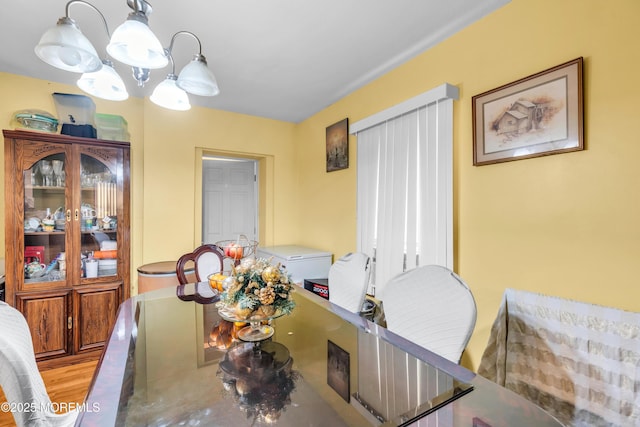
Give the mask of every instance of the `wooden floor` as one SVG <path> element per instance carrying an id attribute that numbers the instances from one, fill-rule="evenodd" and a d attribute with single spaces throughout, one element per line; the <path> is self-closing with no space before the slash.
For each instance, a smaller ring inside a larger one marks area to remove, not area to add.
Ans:
<path id="1" fill-rule="evenodd" d="M 97 361 L 93 361 L 42 371 L 41 372 L 48 393 L 52 402 L 59 403 L 64 403 L 75 402 L 79 404 L 83 402 L 93 375 Z M 0 411 L 0 427 L 14 427 L 15 423 L 11 413 Z M 6 399 L 0 387 L 0 402 L 6 402 Z"/>

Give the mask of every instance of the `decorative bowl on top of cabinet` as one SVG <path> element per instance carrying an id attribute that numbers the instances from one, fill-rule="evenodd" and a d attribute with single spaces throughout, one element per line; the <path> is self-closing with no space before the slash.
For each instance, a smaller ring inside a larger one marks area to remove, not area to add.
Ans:
<path id="1" fill-rule="evenodd" d="M 38 362 L 42 366 L 53 366 L 98 358 L 115 320 L 119 304 L 129 297 L 130 282 L 129 211 L 130 186 L 129 182 L 130 152 L 129 143 L 33 132 L 5 130 L 5 242 L 6 280 L 5 300 L 24 314 L 30 329 Z"/>

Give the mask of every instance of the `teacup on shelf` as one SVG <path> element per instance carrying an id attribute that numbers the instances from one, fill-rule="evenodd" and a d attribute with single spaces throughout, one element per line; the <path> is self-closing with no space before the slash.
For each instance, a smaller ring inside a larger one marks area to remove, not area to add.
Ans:
<path id="1" fill-rule="evenodd" d="M 42 220 L 42 226 L 44 231 L 54 231 L 55 223 L 56 222 L 52 219 L 46 219 Z"/>
<path id="2" fill-rule="evenodd" d="M 46 269 L 46 265 L 38 262 L 39 261 L 34 261 L 25 265 L 24 269 L 26 278 L 35 278 L 40 277 L 44 275 Z"/>

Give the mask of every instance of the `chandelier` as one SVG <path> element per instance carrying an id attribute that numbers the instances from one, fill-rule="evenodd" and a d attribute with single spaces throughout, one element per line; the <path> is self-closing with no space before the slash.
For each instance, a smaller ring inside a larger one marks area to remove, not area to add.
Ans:
<path id="1" fill-rule="evenodd" d="M 127 0 L 127 4 L 132 10 L 126 21 L 110 34 L 105 17 L 94 5 L 82 0 L 71 0 L 66 4 L 64 17 L 59 18 L 57 24 L 44 33 L 35 49 L 36 55 L 46 63 L 60 69 L 82 74 L 77 84 L 80 89 L 99 98 L 116 101 L 128 99 L 126 86 L 108 58 L 101 59 L 90 41 L 83 35 L 75 21 L 69 15 L 71 5 L 82 4 L 94 9 L 101 17 L 110 42 L 105 48 L 110 57 L 132 67 L 132 73 L 140 88 L 149 80 L 150 70 L 164 68 L 170 61 L 171 71 L 164 80 L 155 88 L 150 98 L 152 102 L 165 108 L 176 110 L 187 110 L 191 108 L 187 93 L 202 96 L 216 96 L 219 90 L 215 77 L 207 65 L 199 38 L 189 31 L 179 31 L 172 36 L 169 46 L 165 49 L 148 26 L 148 17 L 152 10 L 151 5 L 144 0 Z M 192 37 L 198 43 L 198 51 L 190 62 L 176 75 L 172 52 L 176 36 L 185 35 Z"/>

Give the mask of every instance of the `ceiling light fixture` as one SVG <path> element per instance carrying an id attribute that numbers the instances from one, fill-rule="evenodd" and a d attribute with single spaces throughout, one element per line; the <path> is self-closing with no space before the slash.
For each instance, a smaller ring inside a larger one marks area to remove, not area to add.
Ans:
<path id="1" fill-rule="evenodd" d="M 198 53 L 194 55 L 193 60 L 183 67 L 177 79 L 177 86 L 190 93 L 201 96 L 214 96 L 220 93 L 215 77 L 210 69 L 208 68 L 206 59 L 202 54 L 202 48 L 200 40 L 196 35 L 188 31 L 179 31 L 173 35 L 170 45 L 166 52 L 170 57 L 172 51 L 174 42 L 176 37 L 182 34 L 191 36 L 198 42 Z"/>
<path id="2" fill-rule="evenodd" d="M 163 51 L 166 57 L 170 60 L 172 69 L 164 81 L 159 84 L 154 90 L 150 98 L 152 102 L 165 108 L 184 111 L 191 108 L 188 98 L 187 92 L 202 96 L 215 96 L 220 92 L 213 74 L 207 67 L 206 59 L 201 53 L 201 43 L 198 37 L 194 34 L 188 31 L 179 31 L 173 35 L 169 47 Z M 179 76 L 175 76 L 175 64 L 173 60 L 172 52 L 175 40 L 178 35 L 187 35 L 192 37 L 198 42 L 199 52 L 195 55 L 193 60 L 182 69 Z"/>
<path id="3" fill-rule="evenodd" d="M 69 7 L 77 1 L 71 1 L 66 5 L 65 16 L 58 19 L 56 26 L 51 28 L 44 33 L 35 49 L 36 55 L 42 60 L 48 64 L 60 69 L 67 71 L 84 73 L 97 71 L 101 68 L 102 64 L 94 47 L 82 33 L 74 20 L 69 17 Z"/>
<path id="4" fill-rule="evenodd" d="M 78 3 L 91 7 L 101 16 L 110 41 L 106 48 L 110 56 L 119 61 L 132 67 L 133 76 L 141 88 L 149 79 L 150 69 L 164 68 L 171 60 L 172 71 L 156 89 L 151 97 L 153 102 L 164 107 L 179 110 L 186 110 L 190 108 L 187 92 L 198 96 L 216 96 L 220 91 L 215 77 L 207 65 L 206 59 L 202 54 L 202 46 L 198 36 L 188 31 L 179 31 L 173 35 L 169 47 L 164 49 L 148 25 L 148 16 L 152 10 L 151 5 L 144 0 L 127 0 L 127 4 L 133 11 L 124 23 L 117 28 L 111 36 L 109 32 L 106 20 L 101 12 L 93 5 L 83 0 L 71 0 L 66 5 L 65 16 L 59 19 L 56 26 L 45 33 L 35 48 L 36 55 L 45 62 L 57 68 L 83 74 L 77 83 L 82 90 L 96 97 L 111 100 L 123 100 L 129 97 L 123 81 L 113 67 L 113 63 L 107 59 L 100 60 L 94 47 L 82 33 L 74 20 L 69 17 L 69 10 L 71 5 Z M 198 53 L 194 55 L 193 60 L 184 67 L 178 76 L 175 75 L 175 66 L 171 52 L 176 37 L 182 34 L 192 36 L 198 42 Z M 168 99 L 175 99 L 171 103 Z"/>
<path id="5" fill-rule="evenodd" d="M 109 54 L 118 61 L 131 66 L 152 69 L 164 68 L 168 63 L 168 60 L 164 54 L 164 50 L 160 42 L 148 26 L 148 19 L 147 15 L 152 13 L 151 5 L 143 0 L 128 0 L 128 4 L 134 11 L 128 15 L 128 19 L 115 30 L 106 49 Z"/>
<path id="6" fill-rule="evenodd" d="M 181 111 L 189 110 L 191 107 L 187 93 L 177 85 L 178 78 L 175 74 L 175 67 L 173 59 L 170 53 L 167 50 L 167 55 L 171 61 L 172 67 L 172 72 L 167 75 L 166 79 L 155 88 L 150 98 L 151 101 L 157 105 L 169 109 Z"/>
<path id="7" fill-rule="evenodd" d="M 97 97 L 108 100 L 119 101 L 126 100 L 129 96 L 123 80 L 113 67 L 113 63 L 106 59 L 102 61 L 102 67 L 97 71 L 90 73 L 84 73 L 77 82 L 77 86 L 85 92 Z"/>

